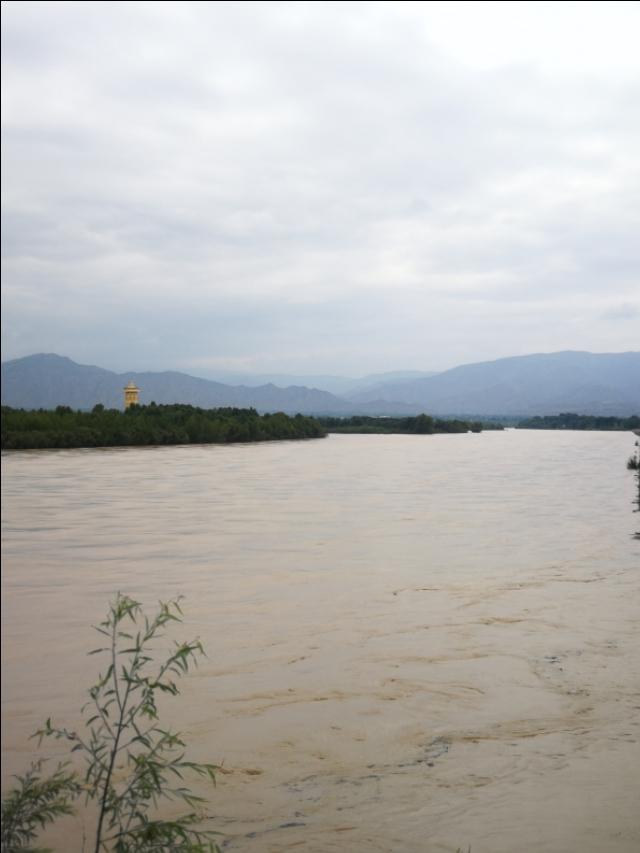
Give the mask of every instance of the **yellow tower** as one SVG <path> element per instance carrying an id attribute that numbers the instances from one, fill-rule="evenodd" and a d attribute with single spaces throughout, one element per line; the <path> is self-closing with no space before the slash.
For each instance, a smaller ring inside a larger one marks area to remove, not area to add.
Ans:
<path id="1" fill-rule="evenodd" d="M 132 380 L 124 387 L 124 408 L 126 409 L 133 405 L 137 405 L 139 401 L 139 396 L 140 390 Z"/>

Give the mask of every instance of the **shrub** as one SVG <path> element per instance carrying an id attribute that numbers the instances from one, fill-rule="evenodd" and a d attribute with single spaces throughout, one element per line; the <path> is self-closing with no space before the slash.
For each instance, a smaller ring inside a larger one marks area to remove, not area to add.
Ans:
<path id="1" fill-rule="evenodd" d="M 211 831 L 200 828 L 203 817 L 199 812 L 205 801 L 184 785 L 184 774 L 194 773 L 215 783 L 215 765 L 190 761 L 185 758 L 185 744 L 180 735 L 160 727 L 156 702 L 158 694 L 178 695 L 177 681 L 204 652 L 199 641 L 178 643 L 161 665 L 154 664 L 149 645 L 163 635 L 163 629 L 171 622 L 181 622 L 180 599 L 161 604 L 152 619 L 143 614 L 140 603 L 118 592 L 105 619 L 96 629 L 105 639 L 105 645 L 88 653 L 106 655 L 107 667 L 89 691 L 90 700 L 82 709 L 85 720 L 83 733 L 55 727 L 49 718 L 36 736 L 66 740 L 85 765 L 81 778 L 61 768 L 49 779 L 42 779 L 39 764 L 33 766 L 3 802 L 2 853 L 25 849 L 39 827 L 71 811 L 71 800 L 83 791 L 86 802 L 93 801 L 97 804 L 94 853 L 145 853 L 149 851 L 188 851 L 195 853 L 218 850 Z M 189 811 L 170 820 L 157 817 L 159 804 L 166 799 L 185 802 Z M 5 843 L 5 813 L 10 816 L 11 834 Z"/>
<path id="2" fill-rule="evenodd" d="M 1 846 L 3 853 L 20 850 L 34 850 L 29 845 L 37 837 L 38 831 L 61 815 L 72 814 L 72 801 L 80 793 L 80 786 L 74 774 L 67 771 L 65 765 L 59 765 L 56 771 L 49 777 L 44 777 L 41 771 L 44 762 L 41 760 L 33 763 L 24 776 L 17 776 L 17 786 L 12 789 L 2 803 Z"/>

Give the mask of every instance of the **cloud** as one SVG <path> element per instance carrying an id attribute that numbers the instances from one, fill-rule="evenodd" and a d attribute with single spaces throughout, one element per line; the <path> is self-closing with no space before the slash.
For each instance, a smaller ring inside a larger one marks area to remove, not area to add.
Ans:
<path id="1" fill-rule="evenodd" d="M 637 104 L 640 64 L 628 36 L 640 15 L 633 4 L 589 4 L 578 31 L 564 4 L 500 4 L 477 4 L 297 3 L 8 3 L 3 16 L 3 169 L 3 357 L 14 357 L 45 348 L 112 367 L 165 367 L 223 359 L 271 369 L 359 372 L 407 367 L 440 368 L 456 363 L 550 348 L 612 350 L 637 348 L 639 328 L 608 320 L 619 305 L 640 308 L 638 231 L 640 182 L 636 161 L 640 132 Z M 591 50 L 600 28 L 620 35 L 608 63 Z"/>

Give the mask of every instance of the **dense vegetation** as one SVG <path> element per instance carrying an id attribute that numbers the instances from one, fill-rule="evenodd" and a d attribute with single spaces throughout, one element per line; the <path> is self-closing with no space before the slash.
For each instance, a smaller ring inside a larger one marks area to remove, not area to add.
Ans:
<path id="1" fill-rule="evenodd" d="M 450 420 L 438 419 L 425 414 L 412 417 L 382 417 L 354 416 L 349 418 L 329 417 L 321 417 L 317 419 L 329 432 L 350 433 L 384 433 L 423 434 L 480 432 L 484 428 L 501 430 L 503 426 L 492 424 L 488 426 L 478 421 L 470 421 L 454 419 Z"/>
<path id="2" fill-rule="evenodd" d="M 538 429 L 600 430 L 606 431 L 610 430 L 625 431 L 640 428 L 640 417 L 636 415 L 629 417 L 582 415 L 571 413 L 563 413 L 558 415 L 548 416 L 538 416 L 518 422 L 518 428 Z"/>
<path id="3" fill-rule="evenodd" d="M 318 438 L 326 435 L 326 430 L 314 419 L 300 415 L 293 417 L 280 413 L 259 415 L 255 409 L 220 408 L 207 410 L 184 404 L 158 405 L 152 403 L 147 406 L 132 406 L 124 412 L 116 409 L 107 409 L 97 404 L 91 412 L 75 411 L 65 406 L 59 406 L 54 410 L 27 410 L 2 407 L 1 445 L 3 449 L 25 449 L 157 445 L 246 442 L 286 439 Z"/>

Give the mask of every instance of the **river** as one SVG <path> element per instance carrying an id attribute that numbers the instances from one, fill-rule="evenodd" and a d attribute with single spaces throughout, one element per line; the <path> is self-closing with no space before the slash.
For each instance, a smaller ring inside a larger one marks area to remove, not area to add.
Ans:
<path id="1" fill-rule="evenodd" d="M 3 777 L 25 769 L 37 746 L 27 738 L 48 717 L 73 727 L 98 667 L 92 628 L 118 589 L 145 603 L 185 595 L 178 638 L 200 637 L 208 656 L 181 684 L 181 695 L 163 706 L 163 720 L 183 732 L 195 758 L 224 764 L 215 789 L 209 792 L 211 814 L 225 852 L 276 853 L 289 850 L 400 853 L 537 853 L 637 853 L 640 847 L 640 542 L 632 536 L 640 520 L 632 511 L 636 485 L 625 465 L 635 438 L 629 433 L 509 431 L 478 434 L 426 436 L 335 435 L 323 440 L 227 446 L 16 452 L 3 454 Z M 85 826 L 75 817 L 57 849 L 80 852 Z"/>

